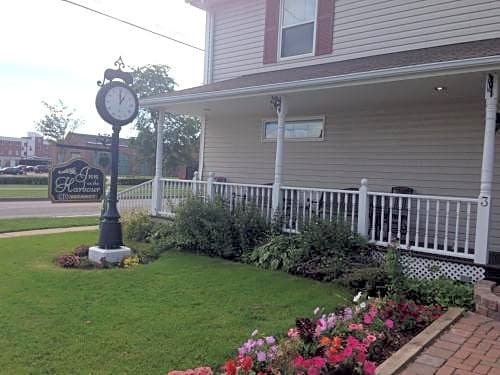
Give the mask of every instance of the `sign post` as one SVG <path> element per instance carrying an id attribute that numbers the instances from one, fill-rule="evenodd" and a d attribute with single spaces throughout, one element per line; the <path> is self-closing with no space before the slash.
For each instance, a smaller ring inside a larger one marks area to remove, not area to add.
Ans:
<path id="1" fill-rule="evenodd" d="M 119 151 L 119 134 L 122 126 L 129 124 L 138 116 L 138 97 L 131 87 L 133 80 L 132 74 L 120 70 L 125 66 L 120 57 L 115 63 L 118 69 L 107 69 L 104 74 L 104 82 L 97 82 L 100 87 L 96 99 L 96 107 L 99 114 L 105 121 L 112 125 L 113 132 L 111 139 L 111 178 L 106 210 L 102 217 L 98 245 L 89 249 L 89 259 L 98 263 L 104 259 L 108 262 L 113 263 L 119 262 L 131 253 L 130 248 L 123 246 L 122 229 L 117 204 L 118 165 Z"/>

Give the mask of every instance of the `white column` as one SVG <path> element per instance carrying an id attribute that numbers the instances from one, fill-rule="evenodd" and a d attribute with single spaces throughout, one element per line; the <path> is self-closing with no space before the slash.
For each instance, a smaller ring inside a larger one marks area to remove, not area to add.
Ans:
<path id="1" fill-rule="evenodd" d="M 273 219 L 277 212 L 279 212 L 282 204 L 281 199 L 281 187 L 283 183 L 283 154 L 285 131 L 285 126 L 287 111 L 288 111 L 287 100 L 285 96 L 281 96 L 279 97 L 273 97 L 272 102 L 277 112 L 278 118 L 277 140 L 276 145 L 275 168 L 274 182 L 272 196 L 272 211 Z"/>
<path id="2" fill-rule="evenodd" d="M 489 73 L 486 79 L 485 99 L 486 103 L 485 129 L 484 136 L 480 191 L 478 208 L 475 241 L 475 254 L 474 261 L 478 264 L 487 264 L 488 260 L 488 250 L 491 208 L 491 195 L 495 154 L 495 145 L 496 119 L 498 107 L 498 75 L 495 73 Z"/>
<path id="3" fill-rule="evenodd" d="M 358 211 L 358 217 L 357 230 L 358 234 L 365 235 L 363 236 L 368 236 L 369 224 L 369 214 L 368 183 L 368 179 L 361 179 L 361 186 L 359 190 Z"/>
<path id="4" fill-rule="evenodd" d="M 157 129 L 156 158 L 155 171 L 155 175 L 153 181 L 152 197 L 151 208 L 151 215 L 157 216 L 161 210 L 162 200 L 162 188 L 161 183 L 163 164 L 163 133 L 165 117 L 165 111 L 160 109 L 158 118 Z"/>

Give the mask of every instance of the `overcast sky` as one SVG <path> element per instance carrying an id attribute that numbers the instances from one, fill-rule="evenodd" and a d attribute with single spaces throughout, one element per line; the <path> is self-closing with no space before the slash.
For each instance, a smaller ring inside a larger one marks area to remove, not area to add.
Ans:
<path id="1" fill-rule="evenodd" d="M 55 102 L 60 98 L 68 106 L 76 109 L 79 117 L 86 122 L 77 131 L 91 133 L 110 132 L 110 126 L 103 122 L 97 114 L 94 103 L 98 88 L 96 81 L 101 80 L 105 69 L 111 67 L 118 56 L 122 56 L 125 63 L 130 65 L 165 64 L 171 67 L 171 75 L 182 89 L 201 84 L 203 79 L 203 52 L 198 51 L 92 13 L 59 0 L 14 0 L 2 3 L 0 11 L 0 105 L 2 112 L 0 136 L 20 137 L 35 129 L 34 123 L 43 116 L 44 108 L 40 101 Z M 200 47 L 204 48 L 205 13 L 179 0 L 73 0 L 80 3 Z M 128 125 L 122 132 L 126 136 L 133 134 L 132 126 Z"/>

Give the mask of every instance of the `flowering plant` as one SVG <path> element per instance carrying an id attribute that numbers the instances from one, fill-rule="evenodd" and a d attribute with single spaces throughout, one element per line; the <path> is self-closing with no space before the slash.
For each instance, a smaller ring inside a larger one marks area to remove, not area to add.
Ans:
<path id="1" fill-rule="evenodd" d="M 342 375 L 346 374 L 369 375 L 375 374 L 376 365 L 384 360 L 392 352 L 405 343 L 405 334 L 413 335 L 437 318 L 442 313 L 439 306 L 427 307 L 410 302 L 396 303 L 390 300 L 364 299 L 362 294 L 358 294 L 353 301 L 357 304 L 352 308 L 346 308 L 325 314 L 319 308 L 315 309 L 312 318 L 301 318 L 296 320 L 296 324 L 288 330 L 287 334 L 280 338 L 260 335 L 256 329 L 251 336 L 239 349 L 236 358 L 228 359 L 221 369 L 224 375 L 280 375 L 284 374 L 307 375 Z"/>

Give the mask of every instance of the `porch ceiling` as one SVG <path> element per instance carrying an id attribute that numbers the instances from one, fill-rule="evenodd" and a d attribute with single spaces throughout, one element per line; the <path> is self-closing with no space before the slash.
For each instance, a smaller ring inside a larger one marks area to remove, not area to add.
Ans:
<path id="1" fill-rule="evenodd" d="M 306 91 L 298 91 L 287 93 L 290 116 L 296 116 L 322 113 L 325 109 L 334 110 L 352 110 L 358 108 L 373 108 L 400 105 L 443 103 L 465 100 L 483 101 L 485 74 L 481 72 L 469 73 L 385 82 L 343 87 L 310 89 Z M 207 115 L 212 116 L 241 116 L 258 115 L 264 117 L 271 117 L 276 116 L 270 103 L 270 93 L 247 97 L 217 98 L 185 103 L 181 103 L 165 105 L 164 109 L 170 112 L 199 116 Z M 439 92 L 434 89 L 440 85 L 447 89 Z"/>

